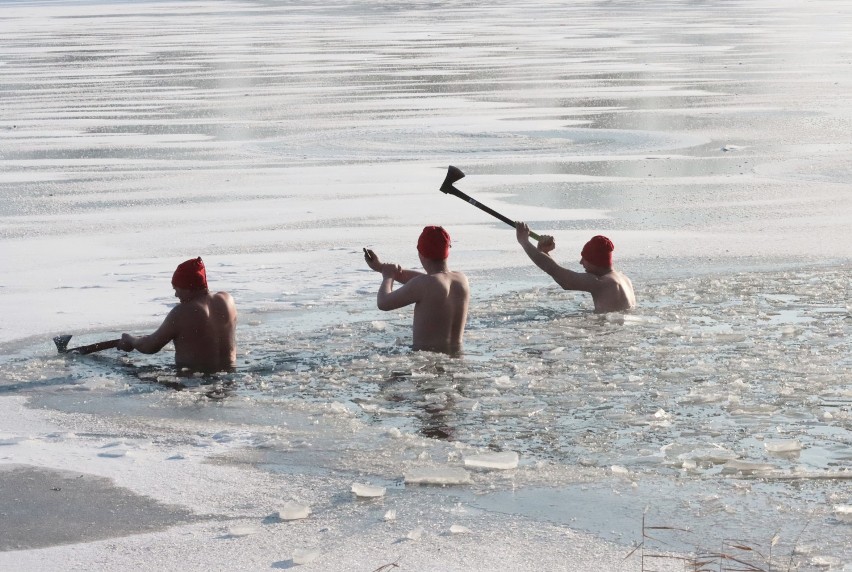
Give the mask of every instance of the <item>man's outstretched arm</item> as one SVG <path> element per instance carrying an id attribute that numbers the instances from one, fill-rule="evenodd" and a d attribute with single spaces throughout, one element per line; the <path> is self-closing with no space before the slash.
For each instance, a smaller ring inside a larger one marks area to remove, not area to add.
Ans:
<path id="1" fill-rule="evenodd" d="M 169 313 L 164 321 L 156 331 L 149 335 L 143 336 L 133 336 L 124 332 L 117 348 L 124 351 L 129 351 L 136 350 L 142 353 L 149 354 L 155 354 L 178 335 L 178 321 L 176 315 L 180 307 L 175 307 Z"/>
<path id="2" fill-rule="evenodd" d="M 524 222 L 517 222 L 516 227 L 516 237 L 519 243 L 533 263 L 553 278 L 555 282 L 565 290 L 575 290 L 591 292 L 595 289 L 597 281 L 593 276 L 572 271 L 557 264 L 548 253 L 556 248 L 554 238 L 546 235 L 541 237 L 538 246 L 533 245 L 529 240 L 529 227 Z"/>

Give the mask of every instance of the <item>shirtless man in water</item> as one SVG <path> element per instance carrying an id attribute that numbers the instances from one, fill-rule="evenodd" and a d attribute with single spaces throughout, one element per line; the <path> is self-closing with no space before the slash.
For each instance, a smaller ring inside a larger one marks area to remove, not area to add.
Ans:
<path id="1" fill-rule="evenodd" d="M 635 306 L 635 297 L 632 283 L 628 277 L 612 268 L 612 253 L 614 249 L 613 243 L 606 237 L 599 235 L 588 241 L 582 250 L 580 264 L 585 268 L 585 273 L 574 272 L 557 264 L 548 253 L 556 248 L 554 237 L 543 234 L 535 247 L 529 240 L 530 228 L 524 223 L 519 221 L 516 225 L 516 238 L 531 260 L 554 279 L 563 289 L 589 292 L 592 296 L 596 313 L 618 312 L 628 310 Z"/>
<path id="2" fill-rule="evenodd" d="M 417 245 L 421 263 L 426 273 L 410 270 L 404 270 L 396 264 L 382 263 L 372 250 L 364 249 L 366 263 L 373 270 L 382 273 L 383 279 L 377 295 L 377 305 L 380 310 L 388 311 L 414 304 L 413 335 L 413 349 L 446 353 L 452 355 L 460 355 L 463 345 L 463 336 L 469 304 L 469 287 L 467 278 L 462 272 L 448 270 L 447 263 L 451 241 L 449 235 L 441 226 L 426 226 L 420 236 Z M 403 283 L 400 288 L 393 290 L 394 280 Z"/>
<path id="3" fill-rule="evenodd" d="M 159 328 L 151 334 L 139 337 L 124 333 L 117 348 L 127 352 L 135 350 L 148 354 L 159 352 L 168 342 L 174 342 L 176 367 L 196 372 L 211 373 L 230 370 L 235 366 L 236 358 L 235 334 L 237 314 L 233 298 L 226 292 L 208 293 L 206 271 L 201 257 L 179 264 L 172 278 L 172 285 L 180 303 L 171 310 Z"/>

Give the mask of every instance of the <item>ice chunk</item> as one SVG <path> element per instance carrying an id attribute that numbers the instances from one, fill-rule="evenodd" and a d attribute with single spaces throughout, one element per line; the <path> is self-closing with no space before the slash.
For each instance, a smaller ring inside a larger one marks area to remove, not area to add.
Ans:
<path id="1" fill-rule="evenodd" d="M 357 497 L 370 498 L 383 497 L 386 492 L 386 487 L 381 487 L 358 483 L 353 483 L 351 490 Z"/>
<path id="2" fill-rule="evenodd" d="M 412 540 L 419 540 L 422 536 L 424 532 L 424 527 L 419 527 L 410 531 L 406 536 L 407 539 Z"/>
<path id="3" fill-rule="evenodd" d="M 391 521 L 395 521 L 397 517 L 397 512 L 395 509 L 391 509 L 386 512 L 384 516 L 384 520 L 389 522 Z"/>
<path id="4" fill-rule="evenodd" d="M 307 564 L 317 559 L 322 554 L 318 549 L 295 549 L 292 558 L 293 564 L 298 565 Z"/>
<path id="5" fill-rule="evenodd" d="M 498 452 L 481 454 L 468 456 L 464 458 L 464 465 L 468 467 L 472 467 L 504 470 L 517 468 L 519 461 L 519 457 L 518 452 L 510 451 Z"/>
<path id="6" fill-rule="evenodd" d="M 612 467 L 611 465 L 611 470 L 612 474 L 617 475 L 626 476 L 629 474 L 629 470 L 625 467 L 617 465 L 613 465 Z"/>
<path id="7" fill-rule="evenodd" d="M 852 505 L 834 505 L 833 509 L 835 517 L 840 521 L 845 522 L 852 523 Z"/>
<path id="8" fill-rule="evenodd" d="M 461 484 L 468 484 L 472 483 L 470 473 L 466 470 L 461 468 L 445 467 L 440 467 L 436 468 L 420 468 L 412 470 L 404 474 L 404 482 L 412 484 L 452 485 Z"/>
<path id="9" fill-rule="evenodd" d="M 775 466 L 771 464 L 734 460 L 730 460 L 725 463 L 722 468 L 722 473 L 733 473 L 752 474 L 770 471 L 776 468 Z"/>
<path id="10" fill-rule="evenodd" d="M 98 454 L 99 457 L 108 458 L 119 458 L 124 457 L 130 455 L 130 450 L 122 448 L 117 448 L 106 451 L 104 451 Z"/>
<path id="11" fill-rule="evenodd" d="M 452 534 L 467 534 L 471 532 L 470 529 L 460 525 L 454 524 L 450 526 L 449 531 Z"/>
<path id="12" fill-rule="evenodd" d="M 792 453 L 801 451 L 802 447 L 801 443 L 796 440 L 768 440 L 764 442 L 764 446 L 768 453 Z"/>
<path id="13" fill-rule="evenodd" d="M 310 507 L 294 501 L 287 501 L 277 512 L 277 516 L 279 520 L 286 521 L 303 519 L 308 517 L 311 512 Z"/>
<path id="14" fill-rule="evenodd" d="M 374 331 L 385 331 L 387 328 L 387 323 L 382 321 L 371 321 L 371 326 Z"/>
<path id="15" fill-rule="evenodd" d="M 228 536 L 236 538 L 243 537 L 258 533 L 261 530 L 255 526 L 233 526 L 228 529 Z"/>

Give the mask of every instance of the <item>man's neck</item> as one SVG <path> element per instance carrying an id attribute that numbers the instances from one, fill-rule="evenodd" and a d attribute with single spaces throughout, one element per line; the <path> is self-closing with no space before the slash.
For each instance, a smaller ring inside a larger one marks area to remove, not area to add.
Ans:
<path id="1" fill-rule="evenodd" d="M 432 274 L 445 273 L 449 272 L 446 260 L 430 260 L 428 259 L 423 261 L 424 263 L 424 268 L 428 274 Z"/>

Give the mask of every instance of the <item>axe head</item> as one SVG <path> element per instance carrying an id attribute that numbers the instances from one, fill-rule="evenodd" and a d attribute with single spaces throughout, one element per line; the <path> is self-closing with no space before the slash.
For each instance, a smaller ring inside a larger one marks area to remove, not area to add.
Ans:
<path id="1" fill-rule="evenodd" d="M 73 335 L 61 335 L 53 338 L 55 344 L 59 353 L 67 353 L 68 349 L 68 345 Z"/>
<path id="2" fill-rule="evenodd" d="M 441 192 L 447 193 L 455 189 L 452 184 L 466 176 L 459 168 L 453 166 L 449 166 L 445 179 L 440 188 Z"/>

